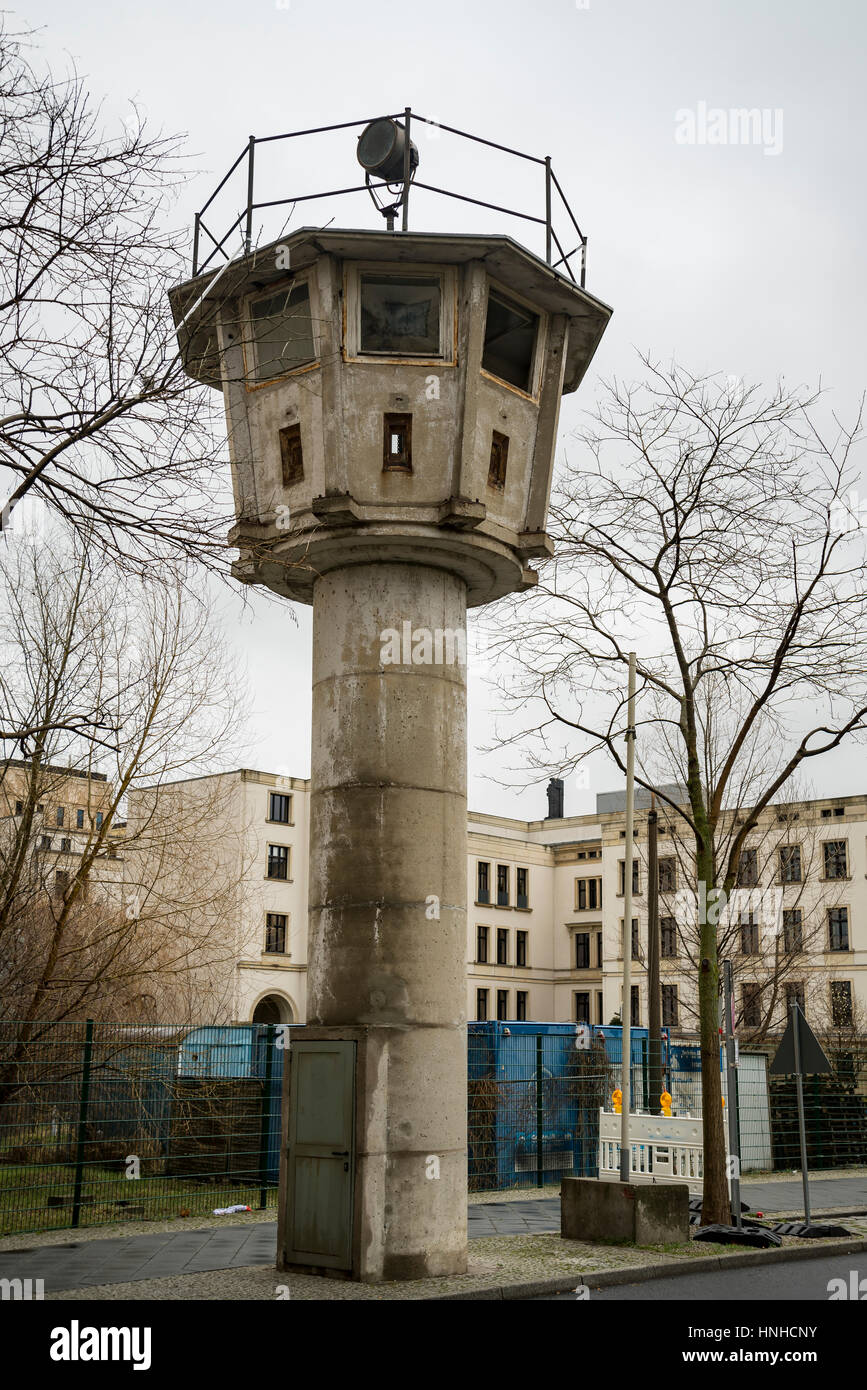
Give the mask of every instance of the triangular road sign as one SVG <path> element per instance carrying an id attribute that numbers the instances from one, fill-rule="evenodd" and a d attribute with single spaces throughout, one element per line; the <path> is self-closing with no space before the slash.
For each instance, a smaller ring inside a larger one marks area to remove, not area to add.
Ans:
<path id="1" fill-rule="evenodd" d="M 830 1073 L 832 1068 L 820 1044 L 808 1024 L 797 1004 L 792 1007 L 788 1024 L 778 1050 L 768 1070 L 772 1074 L 807 1074 Z M 798 1030 L 797 1041 L 794 1033 L 797 1026 Z"/>

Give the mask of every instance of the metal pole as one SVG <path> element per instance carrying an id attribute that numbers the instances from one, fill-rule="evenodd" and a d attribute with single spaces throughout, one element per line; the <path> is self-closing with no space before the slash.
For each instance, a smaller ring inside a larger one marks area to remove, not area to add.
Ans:
<path id="1" fill-rule="evenodd" d="M 799 1130 L 805 1217 L 805 1223 L 809 1225 L 811 1220 L 806 1139 L 800 1040 L 800 1005 L 795 1001 L 792 1006 L 793 1014 L 793 1030 Z"/>
<path id="2" fill-rule="evenodd" d="M 402 231 L 408 231 L 408 217 L 409 195 L 411 175 L 411 107 L 405 107 L 405 142 L 403 167 Z"/>
<path id="3" fill-rule="evenodd" d="M 584 237 L 582 241 L 581 274 L 580 272 L 580 287 L 585 289 L 587 252 L 587 237 Z"/>
<path id="4" fill-rule="evenodd" d="M 537 1186 L 543 1186 L 544 1167 L 543 1156 L 543 1130 L 544 1116 L 543 1093 L 543 1039 L 541 1034 L 537 1034 L 536 1039 L 536 1149 L 537 1171 Z"/>
<path id="5" fill-rule="evenodd" d="M 254 163 L 255 137 L 250 134 L 248 144 L 248 168 L 247 191 L 247 205 L 245 239 L 246 254 L 249 254 L 252 248 L 253 205 L 254 195 Z"/>
<path id="6" fill-rule="evenodd" d="M 552 197 L 551 168 L 551 156 L 545 156 L 545 168 L 546 224 L 546 260 L 550 266 L 552 259 Z"/>
<path id="7" fill-rule="evenodd" d="M 200 214 L 196 212 L 194 222 L 193 262 L 192 269 L 194 278 L 198 271 L 198 263 L 200 232 Z"/>
<path id="8" fill-rule="evenodd" d="M 655 807 L 655 800 L 652 794 L 650 812 L 648 818 L 648 1040 L 649 1066 L 649 1109 L 652 1114 L 660 1114 L 660 1097 L 662 1089 L 662 1044 L 661 1033 L 662 1023 L 661 1010 L 659 888 L 658 861 L 658 817 Z"/>
<path id="9" fill-rule="evenodd" d="M 629 1182 L 631 1167 L 631 1153 L 629 1135 L 629 1115 L 631 1096 L 631 964 L 632 942 L 632 889 L 634 790 L 636 656 L 632 651 L 629 655 L 628 699 L 626 807 L 624 882 L 624 922 L 622 938 L 623 969 L 621 1014 L 622 1036 L 621 1092 L 622 1096 L 620 1166 L 621 1182 Z"/>
<path id="10" fill-rule="evenodd" d="M 87 1019 L 82 1064 L 82 1075 L 76 1146 L 74 1188 L 71 1224 L 74 1229 L 79 1226 L 84 1162 L 85 1132 L 88 1111 L 94 1023 L 93 1019 Z"/>
<path id="11" fill-rule="evenodd" d="M 730 1192 L 733 1223 L 737 1229 L 741 1229 L 740 1162 L 739 1125 L 736 1053 L 733 1025 L 732 961 L 726 960 L 723 965 L 726 1061 L 727 1069 L 729 1155 L 734 1161 L 734 1170 L 730 1184 Z"/>
<path id="12" fill-rule="evenodd" d="M 269 1023 L 266 1030 L 266 1045 L 262 1103 L 260 1119 L 260 1194 L 259 1206 L 263 1211 L 267 1205 L 267 1179 L 270 1130 L 271 1088 L 275 1031 L 275 1025 Z"/>

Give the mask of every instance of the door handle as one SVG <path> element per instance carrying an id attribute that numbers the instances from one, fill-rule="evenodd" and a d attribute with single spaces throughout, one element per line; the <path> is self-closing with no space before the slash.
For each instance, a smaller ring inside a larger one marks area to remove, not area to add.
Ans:
<path id="1" fill-rule="evenodd" d="M 332 1156 L 347 1157 L 349 1156 L 349 1151 L 332 1151 Z"/>

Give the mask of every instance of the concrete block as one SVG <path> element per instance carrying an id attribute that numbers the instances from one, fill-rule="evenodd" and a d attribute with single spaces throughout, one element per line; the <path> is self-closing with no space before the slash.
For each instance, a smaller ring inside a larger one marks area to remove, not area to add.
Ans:
<path id="1" fill-rule="evenodd" d="M 607 1242 L 628 1241 L 640 1245 L 676 1243 L 689 1238 L 689 1190 L 687 1184 L 627 1184 L 590 1179 L 566 1178 L 561 1183 L 561 1236 L 570 1239 Z"/>

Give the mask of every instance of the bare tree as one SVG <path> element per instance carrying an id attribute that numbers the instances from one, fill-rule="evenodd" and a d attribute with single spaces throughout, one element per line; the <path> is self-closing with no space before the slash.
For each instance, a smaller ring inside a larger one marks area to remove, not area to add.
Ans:
<path id="1" fill-rule="evenodd" d="M 29 35 L 13 33 L 0 18 L 0 395 L 0 502 L 4 531 L 14 524 L 14 511 L 25 498 L 34 499 L 88 534 L 91 544 L 125 566 L 146 566 L 165 553 L 195 557 L 220 567 L 231 511 L 213 394 L 183 372 L 166 295 L 170 285 L 185 277 L 185 238 L 167 223 L 175 188 L 185 176 L 178 138 L 151 132 L 135 108 L 121 130 L 108 132 L 77 74 L 58 78 L 43 69 L 29 47 Z"/>
<path id="2" fill-rule="evenodd" d="M 216 800 L 198 799 L 166 816 L 150 815 L 128 836 L 125 823 L 126 798 L 137 785 L 156 787 L 202 770 L 216 756 L 232 757 L 243 712 L 244 687 L 214 624 L 208 592 L 196 589 L 189 572 L 178 572 L 172 585 L 164 568 L 159 582 L 118 585 L 115 571 L 96 565 L 88 548 L 17 546 L 5 552 L 0 619 L 0 701 L 30 733 L 0 764 L 0 923 L 0 1006 L 6 1015 L 21 1019 L 154 1016 L 162 998 L 195 998 L 195 991 L 178 983 L 182 976 L 201 983 L 207 973 L 220 989 L 233 954 L 239 857 L 225 854 L 227 836 L 243 836 L 243 827 L 222 825 Z M 171 864 L 184 866 L 170 904 L 156 884 Z M 154 870 L 150 881 L 137 868 L 143 855 Z M 132 893 L 127 883 L 127 865 L 136 862 Z"/>
<path id="3" fill-rule="evenodd" d="M 629 649 L 638 651 L 638 784 L 651 790 L 676 779 L 688 790 L 683 806 L 656 791 L 691 843 L 695 880 L 707 897 L 736 887 L 740 856 L 762 816 L 798 773 L 845 740 L 862 737 L 867 721 L 867 665 L 861 640 L 867 609 L 864 533 L 846 524 L 847 496 L 862 416 L 848 429 L 835 418 L 827 435 L 820 426 L 817 397 L 779 387 L 766 397 L 757 388 L 644 360 L 645 384 L 608 386 L 599 409 L 580 436 L 581 457 L 567 462 L 552 506 L 550 527 L 558 552 L 533 597 L 523 596 L 508 635 L 523 673 L 522 699 L 541 701 L 544 714 L 506 740 L 522 743 L 535 734 L 534 766 L 565 772 L 600 748 L 625 770 L 625 688 Z M 700 922 L 697 966 L 702 1064 L 705 1222 L 729 1219 L 718 1048 L 719 930 L 711 913 Z"/>

